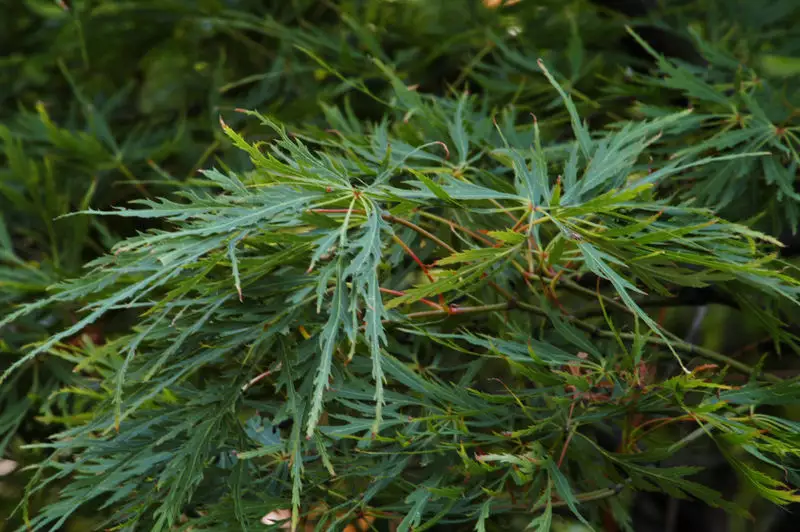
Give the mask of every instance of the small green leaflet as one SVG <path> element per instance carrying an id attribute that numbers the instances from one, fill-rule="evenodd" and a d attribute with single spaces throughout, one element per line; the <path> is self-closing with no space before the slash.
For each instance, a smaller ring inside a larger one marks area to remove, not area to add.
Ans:
<path id="1" fill-rule="evenodd" d="M 427 505 L 432 496 L 430 491 L 423 486 L 418 488 L 407 497 L 405 501 L 413 504 L 409 512 L 401 522 L 398 528 L 398 532 L 408 532 L 418 527 L 420 524 L 425 506 Z"/>
<path id="2" fill-rule="evenodd" d="M 573 492 L 566 477 L 561 472 L 555 462 L 551 459 L 547 460 L 546 467 L 550 478 L 560 498 L 565 502 L 572 513 L 586 526 L 591 530 L 594 530 L 588 522 L 580 513 L 577 508 L 578 501 Z"/>
<path id="3" fill-rule="evenodd" d="M 550 532 L 552 524 L 552 480 L 548 481 L 544 492 L 537 503 L 537 506 L 544 506 L 544 509 L 542 513 L 536 517 L 529 523 L 528 528 L 537 532 Z"/>
<path id="4" fill-rule="evenodd" d="M 348 291 L 345 284 L 344 269 L 344 259 L 338 258 L 337 265 L 336 286 L 333 293 L 328 320 L 319 337 L 320 352 L 319 363 L 314 379 L 314 389 L 307 423 L 306 436 L 311 438 L 322 414 L 325 392 L 328 386 L 332 367 L 333 354 L 338 342 L 341 328 L 350 318 L 348 310 L 349 304 Z"/>
<path id="5" fill-rule="evenodd" d="M 358 239 L 351 243 L 351 247 L 360 250 L 344 271 L 344 276 L 353 279 L 354 292 L 364 300 L 365 308 L 365 335 L 372 359 L 373 368 L 372 375 L 375 382 L 375 395 L 376 407 L 373 431 L 376 434 L 381 424 L 384 400 L 383 393 L 384 376 L 381 364 L 381 348 L 387 341 L 383 325 L 384 307 L 380 291 L 380 284 L 377 271 L 382 259 L 382 232 L 390 230 L 389 226 L 384 222 L 376 207 L 371 210 L 368 216 L 363 235 Z M 352 305 L 357 305 L 357 297 L 353 297 Z"/>
<path id="6" fill-rule="evenodd" d="M 570 116 L 573 130 L 581 150 L 585 158 L 589 160 L 593 151 L 593 143 L 588 129 L 581 119 L 575 106 L 571 98 L 561 87 L 546 67 L 543 61 L 540 58 L 537 62 L 540 68 L 549 81 L 556 89 L 564 102 Z"/>

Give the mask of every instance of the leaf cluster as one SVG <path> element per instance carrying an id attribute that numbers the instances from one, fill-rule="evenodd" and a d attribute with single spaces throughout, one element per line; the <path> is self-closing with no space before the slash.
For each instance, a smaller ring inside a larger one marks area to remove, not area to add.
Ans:
<path id="1" fill-rule="evenodd" d="M 790 412 L 800 399 L 796 379 L 781 372 L 795 355 L 798 279 L 794 265 L 778 255 L 780 232 L 797 224 L 797 147 L 794 3 L 774 2 L 782 17 L 710 12 L 722 22 L 700 24 L 702 9 L 726 10 L 721 1 L 661 14 L 667 24 L 695 23 L 691 36 L 706 63 L 702 68 L 654 49 L 632 19 L 595 20 L 603 8 L 582 2 L 464 8 L 451 2 L 294 2 L 268 9 L 259 2 L 77 3 L 67 11 L 31 2 L 12 28 L 22 32 L 35 14 L 52 19 L 51 42 L 70 42 L 74 63 L 24 51 L 8 64 L 61 75 L 75 107 L 55 115 L 46 104 L 16 114 L 0 130 L 4 147 L 2 253 L 4 348 L 11 356 L 0 377 L 4 449 L 34 407 L 59 429 L 50 439 L 27 446 L 45 454 L 16 512 L 32 530 L 57 530 L 86 505 L 99 509 L 93 526 L 132 530 L 250 530 L 270 511 L 291 509 L 291 524 L 337 529 L 363 516 L 402 530 L 525 527 L 548 531 L 563 514 L 596 529 L 609 518 L 631 531 L 636 493 L 661 492 L 746 516 L 747 510 L 704 480 L 700 467 L 675 459 L 698 451 L 724 458 L 745 488 L 777 506 L 798 502 L 798 427 Z M 728 306 L 768 347 L 754 355 L 697 343 L 664 313 L 699 302 Z M 103 41 L 158 43 L 141 63 L 144 80 L 127 86 L 119 52 Z M 30 73 L 0 98 L 30 105 L 42 89 Z M 645 53 L 643 60 L 612 46 L 608 35 L 630 36 Z M 34 513 L 29 502 L 58 485 L 58 499 Z M 134 177 L 146 172 L 164 178 L 153 184 Z M 145 17 L 149 29 L 139 36 L 135 17 Z M 108 333 L 97 339 L 86 334 L 98 326 Z"/>

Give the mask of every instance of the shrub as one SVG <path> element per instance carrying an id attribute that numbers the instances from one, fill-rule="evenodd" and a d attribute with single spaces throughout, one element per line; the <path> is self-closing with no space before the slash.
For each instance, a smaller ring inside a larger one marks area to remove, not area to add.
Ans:
<path id="1" fill-rule="evenodd" d="M 620 20 L 597 21 L 584 3 L 465 10 L 451 2 L 373 2 L 366 9 L 304 2 L 270 14 L 177 4 L 155 11 L 165 33 L 183 23 L 235 35 L 249 49 L 277 50 L 273 73 L 292 67 L 295 77 L 274 90 L 290 105 L 266 105 L 242 96 L 239 111 L 217 104 L 203 113 L 223 115 L 207 149 L 185 166 L 206 167 L 201 176 L 150 189 L 128 179 L 126 206 L 57 178 L 48 150 L 61 171 L 105 172 L 111 182 L 132 172 L 77 83 L 71 80 L 89 131 L 58 127 L 41 106 L 36 120 L 20 115 L 46 133 L 46 147 L 4 130 L 8 203 L 29 218 L 35 238 L 24 241 L 22 224 L 0 232 L 13 311 L 1 322 L 15 356 L 2 375 L 3 424 L 11 435 L 34 407 L 44 410 L 43 421 L 61 425 L 51 439 L 28 446 L 44 453 L 18 510 L 29 528 L 55 531 L 86 505 L 95 512 L 91 528 L 228 530 L 257 528 L 267 514 L 291 516 L 290 523 L 337 529 L 357 520 L 401 529 L 548 529 L 564 515 L 591 527 L 633 529 L 636 496 L 647 491 L 694 499 L 742 518 L 761 506 L 743 502 L 754 495 L 779 506 L 797 502 L 798 426 L 789 407 L 800 395 L 788 353 L 797 351 L 798 280 L 792 261 L 777 256 L 778 236 L 797 224 L 797 145 L 791 39 L 774 38 L 770 54 L 762 53 L 764 27 L 782 28 L 797 9 L 786 3 L 785 19 L 762 22 L 754 12 L 740 29 L 729 14 L 693 34 L 705 67 L 662 56 L 635 29 L 627 30 L 646 57 L 615 51 L 608 34 L 626 35 Z M 158 91 L 148 84 L 185 83 L 196 50 L 180 48 L 164 33 L 166 56 L 144 62 L 156 72 L 138 87 L 168 99 L 139 105 L 141 115 L 156 115 L 193 98 L 193 87 Z M 736 491 L 700 474 L 719 457 L 736 473 Z M 162 170 L 149 153 L 182 158 L 185 136 L 168 148 L 144 148 L 134 163 Z M 44 363 L 47 400 L 21 399 Z M 30 499 L 58 483 L 59 496 L 39 511 L 27 512 Z M 123 22 L 125 11 L 85 10 L 87 20 Z M 676 25 L 721 2 L 663 15 Z M 715 36 L 731 26 L 741 33 L 738 48 Z M 232 150 L 208 165 L 210 154 L 228 144 Z M 70 28 L 88 35 L 77 10 Z M 222 72 L 208 88 L 220 92 Z M 57 226 L 50 219 L 74 211 Z"/>

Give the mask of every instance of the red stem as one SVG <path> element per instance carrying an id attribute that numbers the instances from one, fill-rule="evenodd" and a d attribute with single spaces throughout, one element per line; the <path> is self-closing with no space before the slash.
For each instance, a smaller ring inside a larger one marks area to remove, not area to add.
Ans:
<path id="1" fill-rule="evenodd" d="M 441 305 L 422 297 L 419 301 L 422 303 L 427 305 L 439 311 L 444 310 Z M 407 294 L 402 291 L 394 290 L 382 287 L 380 287 L 379 290 L 384 293 L 397 296 L 404 296 Z"/>

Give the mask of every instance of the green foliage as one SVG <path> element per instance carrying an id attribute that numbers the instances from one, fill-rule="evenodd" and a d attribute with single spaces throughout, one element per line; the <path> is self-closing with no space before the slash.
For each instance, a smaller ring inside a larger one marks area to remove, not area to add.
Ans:
<path id="1" fill-rule="evenodd" d="M 791 1 L 754 11 L 744 2 L 707 1 L 657 13 L 661 24 L 689 34 L 707 64 L 701 67 L 653 48 L 642 24 L 582 1 L 521 3 L 500 8 L 440 1 L 161 2 L 75 2 L 68 10 L 42 2 L 11 3 L 4 38 L 18 50 L 0 64 L 0 102 L 15 102 L 18 111 L 1 110 L 0 294 L 3 361 L 0 367 L 0 453 L 34 462 L 11 526 L 56 531 L 67 525 L 125 530 L 254 530 L 270 512 L 290 509 L 291 524 L 338 530 L 362 517 L 399 530 L 555 530 L 566 517 L 598 531 L 610 520 L 633 531 L 636 496 L 656 492 L 726 510 L 740 524 L 761 506 L 739 504 L 732 495 L 747 493 L 781 507 L 800 501 L 797 361 L 800 278 L 791 259 L 780 256 L 780 236 L 798 224 L 797 24 L 800 9 Z M 689 455 L 721 456 L 738 477 L 738 491 L 721 493 Z M 718 341 L 709 317 L 699 341 L 690 307 L 724 313 L 737 346 Z M 81 512 L 92 513 L 91 524 L 74 525 Z M 617 45 L 630 34 L 637 53 Z"/>

